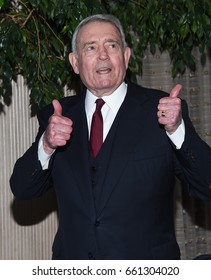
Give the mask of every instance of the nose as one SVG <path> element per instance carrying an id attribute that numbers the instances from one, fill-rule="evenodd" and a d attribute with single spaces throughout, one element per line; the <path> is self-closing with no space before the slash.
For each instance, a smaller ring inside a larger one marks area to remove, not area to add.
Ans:
<path id="1" fill-rule="evenodd" d="M 103 46 L 102 45 L 99 49 L 99 59 L 103 60 L 107 60 L 109 58 L 107 49 Z"/>

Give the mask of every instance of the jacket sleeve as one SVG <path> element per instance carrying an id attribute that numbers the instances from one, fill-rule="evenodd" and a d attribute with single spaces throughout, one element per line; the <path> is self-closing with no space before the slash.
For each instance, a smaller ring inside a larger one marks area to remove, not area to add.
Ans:
<path id="1" fill-rule="evenodd" d="M 49 117 L 53 111 L 50 105 L 46 109 L 38 113 L 39 129 L 38 133 L 34 142 L 29 149 L 25 152 L 23 156 L 18 159 L 15 164 L 10 180 L 10 184 L 11 190 L 15 197 L 21 199 L 28 199 L 38 197 L 48 190 L 51 186 L 51 169 L 43 170 L 40 163 L 38 159 L 38 146 L 39 140 L 41 136 L 45 130 L 47 126 Z"/>
<path id="2" fill-rule="evenodd" d="M 175 154 L 177 159 L 180 166 L 180 180 L 182 176 L 188 188 L 188 191 L 191 196 L 204 200 L 211 200 L 211 147 L 204 141 L 200 137 L 195 130 L 191 121 L 188 114 L 188 110 L 186 102 L 183 102 L 183 117 L 185 125 L 185 139 L 181 149 L 177 150 L 175 148 Z"/>

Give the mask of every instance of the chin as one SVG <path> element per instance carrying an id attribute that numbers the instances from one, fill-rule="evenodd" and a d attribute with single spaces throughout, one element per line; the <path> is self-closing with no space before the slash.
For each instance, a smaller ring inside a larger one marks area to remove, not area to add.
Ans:
<path id="1" fill-rule="evenodd" d="M 114 83 L 112 82 L 110 81 L 112 80 L 108 80 L 107 79 L 99 81 L 99 87 L 104 88 L 109 88 L 113 87 Z"/>

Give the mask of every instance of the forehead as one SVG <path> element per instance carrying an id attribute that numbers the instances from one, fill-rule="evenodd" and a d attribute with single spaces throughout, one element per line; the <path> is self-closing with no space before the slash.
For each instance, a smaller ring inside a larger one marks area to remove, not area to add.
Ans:
<path id="1" fill-rule="evenodd" d="M 121 40 L 119 31 L 118 30 L 114 25 L 108 22 L 102 22 L 94 21 L 96 22 L 92 22 L 88 23 L 82 27 L 81 28 L 79 32 L 77 38 L 77 42 L 80 43 L 78 44 L 83 43 L 88 40 L 89 41 L 97 41 L 103 39 L 108 39 Z"/>

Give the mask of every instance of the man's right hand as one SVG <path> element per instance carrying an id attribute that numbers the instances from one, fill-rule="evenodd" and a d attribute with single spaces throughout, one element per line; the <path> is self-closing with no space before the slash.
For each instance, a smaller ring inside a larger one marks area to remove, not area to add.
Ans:
<path id="1" fill-rule="evenodd" d="M 62 107 L 59 101 L 55 99 L 56 100 L 53 100 L 52 104 L 54 108 L 54 113 L 49 119 L 49 123 L 43 137 L 43 146 L 44 150 L 47 154 L 51 154 L 57 147 L 66 145 L 67 141 L 70 139 L 72 131 L 72 127 L 73 121 L 68 118 L 63 116 L 62 113 Z"/>

